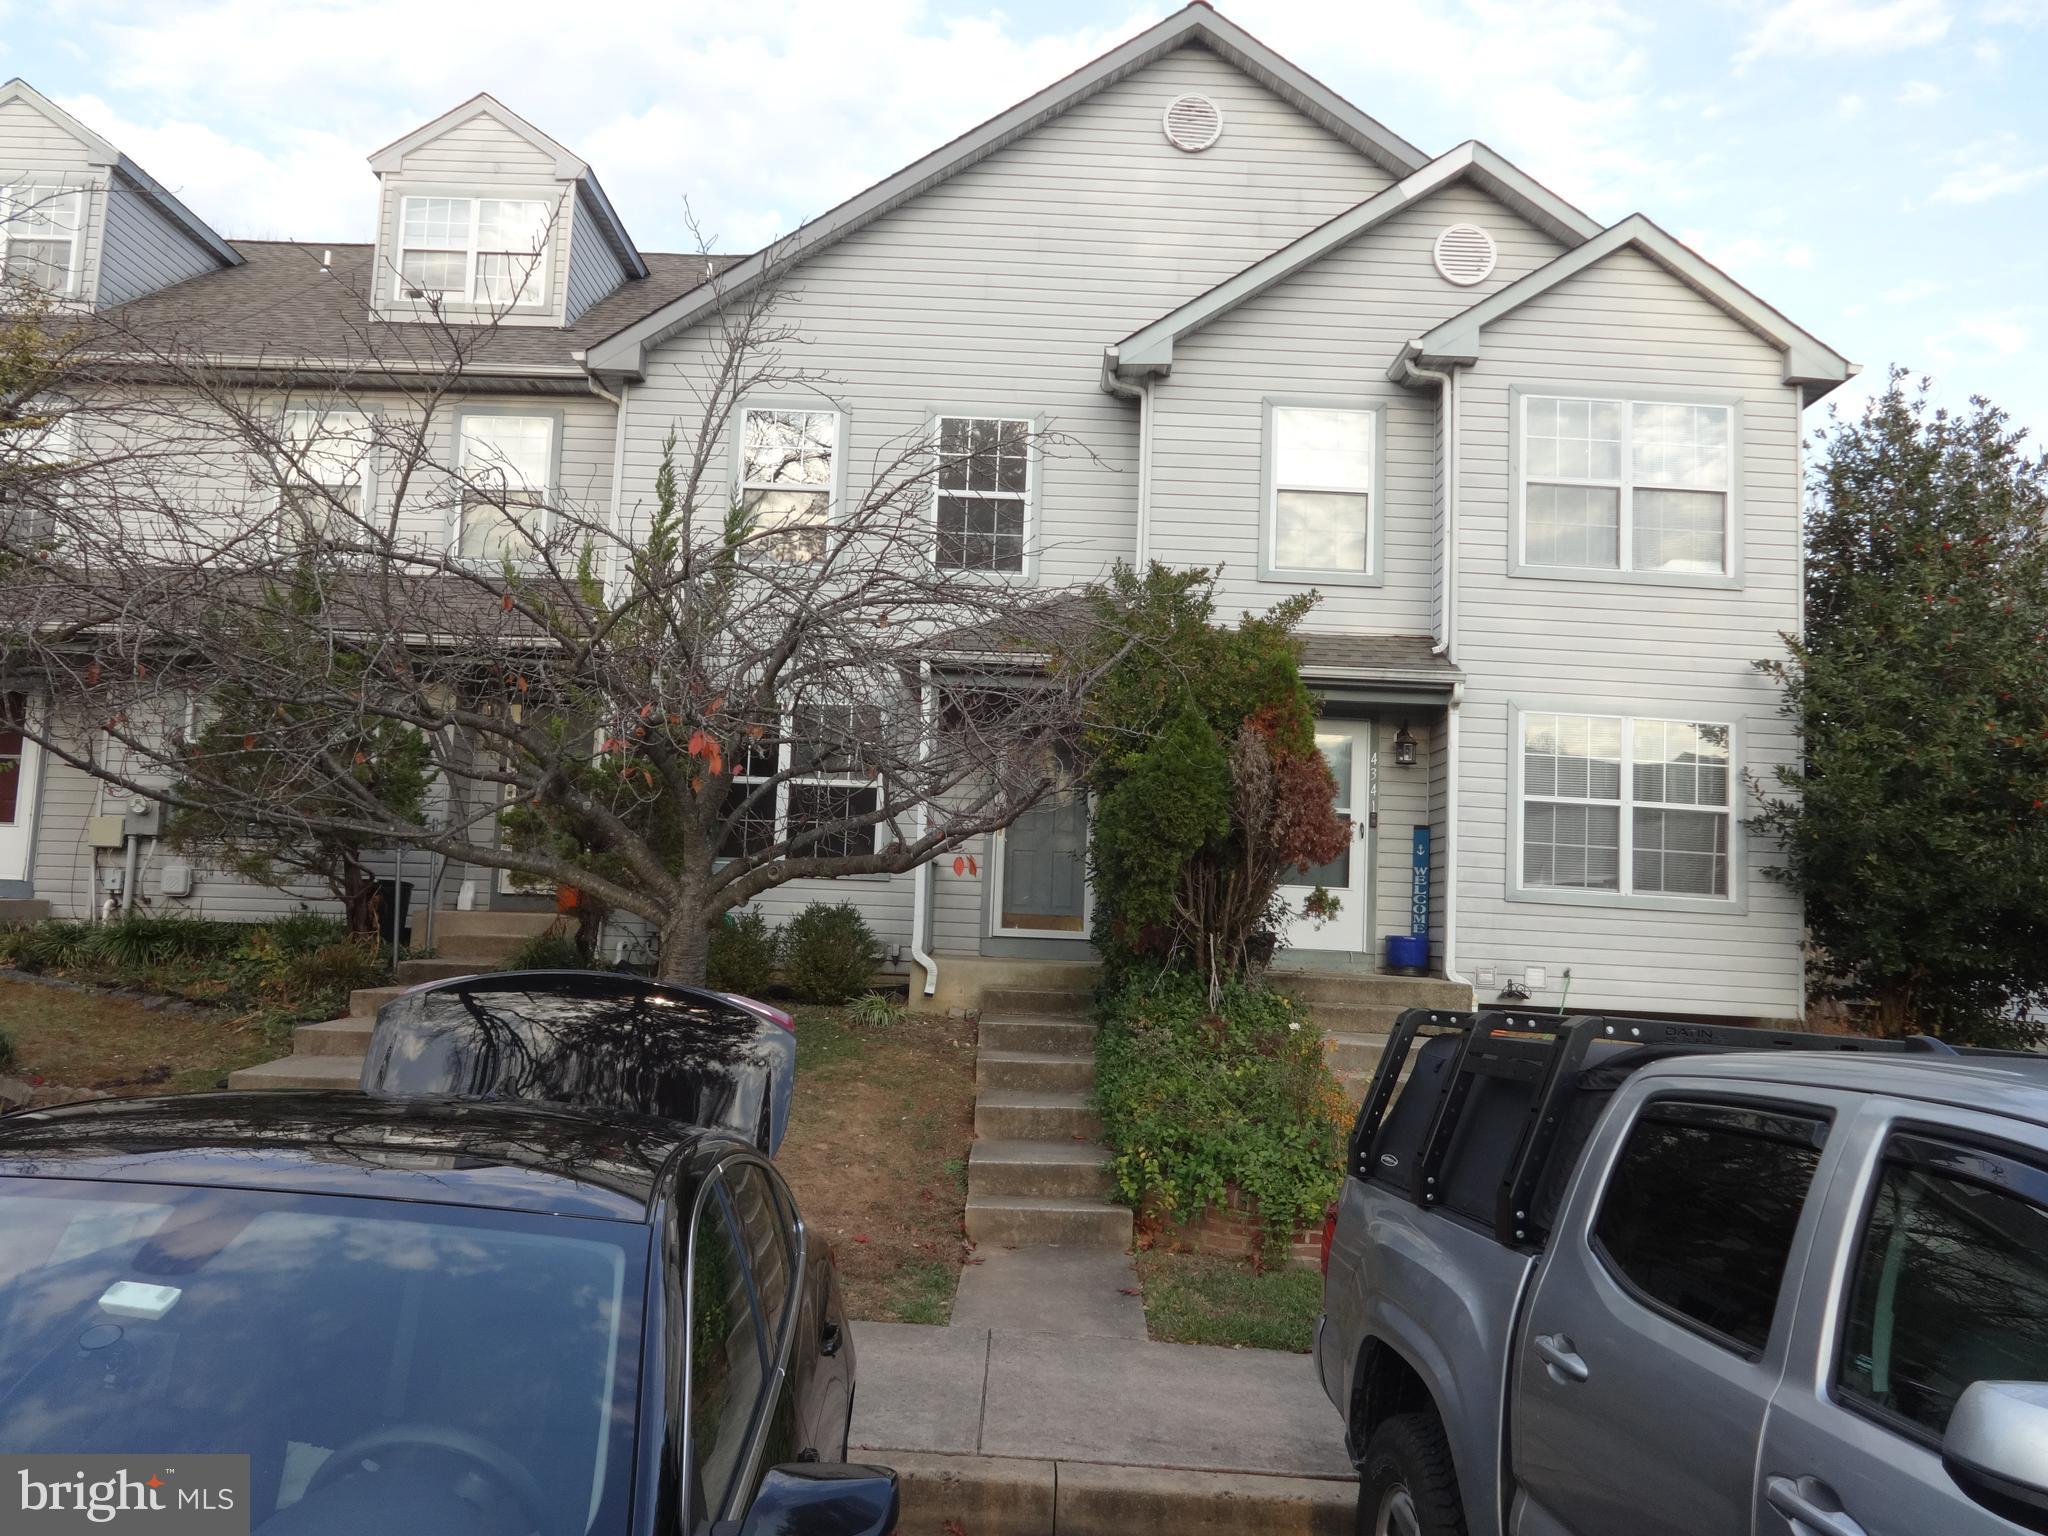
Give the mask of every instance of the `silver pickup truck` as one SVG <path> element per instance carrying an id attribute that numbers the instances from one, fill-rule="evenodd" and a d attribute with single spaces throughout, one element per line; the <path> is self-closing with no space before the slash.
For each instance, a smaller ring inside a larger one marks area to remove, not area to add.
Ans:
<path id="1" fill-rule="evenodd" d="M 2048 1529 L 2048 1058 L 1641 1020 L 1411 1010 L 1399 1022 L 1353 1129 L 1345 1187 L 1330 1228 L 1316 1363 L 1360 1475 L 1359 1532 L 1385 1536 L 1979 1536 Z"/>

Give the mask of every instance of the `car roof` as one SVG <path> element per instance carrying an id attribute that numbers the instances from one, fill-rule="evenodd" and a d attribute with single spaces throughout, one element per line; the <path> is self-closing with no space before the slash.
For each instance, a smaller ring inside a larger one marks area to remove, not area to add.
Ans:
<path id="1" fill-rule="evenodd" d="M 0 1117 L 0 1177 L 76 1179 L 336 1194 L 632 1222 L 648 1221 L 662 1173 L 673 1161 L 696 1167 L 695 1153 L 733 1145 L 728 1139 L 674 1122 L 521 1103 L 444 1099 L 378 1100 L 352 1092 L 269 1092 L 101 1100 Z"/>
<path id="2" fill-rule="evenodd" d="M 1884 1095 L 1973 1110 L 2048 1125 L 2048 1058 L 2021 1053 L 1970 1055 L 1865 1053 L 1818 1050 L 1734 1052 L 1673 1058 L 1648 1065 L 1641 1070 L 1644 1079 L 1707 1078 L 1735 1083 L 1772 1083 Z"/>

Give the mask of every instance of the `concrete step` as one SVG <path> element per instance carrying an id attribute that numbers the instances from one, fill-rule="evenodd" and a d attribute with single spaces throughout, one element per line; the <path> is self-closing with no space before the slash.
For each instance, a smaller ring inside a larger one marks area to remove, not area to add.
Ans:
<path id="1" fill-rule="evenodd" d="M 1312 1021 L 1327 1032 L 1353 1034 L 1387 1034 L 1392 1032 L 1405 1009 L 1401 1007 L 1366 1004 L 1311 1003 L 1306 1005 Z"/>
<path id="2" fill-rule="evenodd" d="M 997 1139 L 976 1141 L 970 1148 L 968 1164 L 968 1197 L 1018 1197 L 1106 1199 L 1113 1187 L 1108 1169 L 1111 1153 L 1099 1144 L 1064 1140 Z"/>
<path id="3" fill-rule="evenodd" d="M 1272 985 L 1311 1005 L 1326 1003 L 1344 1006 L 1437 1007 L 1468 1010 L 1472 1005 L 1472 989 L 1437 977 L 1412 977 L 1362 971 L 1324 971 L 1275 969 L 1268 974 Z"/>
<path id="4" fill-rule="evenodd" d="M 983 1046 L 978 1055 L 976 1081 L 978 1090 L 1012 1090 L 1066 1092 L 1082 1092 L 1092 1087 L 1094 1076 L 1093 1055 L 1069 1056 L 1047 1052 L 995 1050 Z"/>
<path id="5" fill-rule="evenodd" d="M 352 1016 L 346 1018 L 299 1026 L 293 1033 L 293 1055 L 298 1058 L 343 1057 L 360 1058 L 366 1054 L 376 1020 L 368 1016 Z"/>
<path id="6" fill-rule="evenodd" d="M 1036 1052 L 1072 1056 L 1092 1056 L 1096 1032 L 1095 1025 L 1071 1018 L 1016 1016 L 984 1017 L 979 1024 L 979 1043 L 982 1050 Z"/>
<path id="7" fill-rule="evenodd" d="M 968 1198 L 965 1209 L 965 1226 L 969 1237 L 977 1244 L 1016 1246 L 1074 1246 L 1128 1248 L 1132 1235 L 1132 1210 L 1106 1201 L 1066 1197 L 989 1196 Z"/>
<path id="8" fill-rule="evenodd" d="M 349 1015 L 374 1017 L 382 1005 L 410 989 L 406 983 L 353 991 L 349 998 Z"/>
<path id="9" fill-rule="evenodd" d="M 13 927 L 30 926 L 48 919 L 51 913 L 51 904 L 47 899 L 31 898 L 11 898 L 0 901 L 0 927 Z"/>
<path id="10" fill-rule="evenodd" d="M 1085 1018 L 1091 1010 L 1092 995 L 1085 991 L 1014 987 L 994 987 L 983 992 L 980 1007 L 982 1017 L 1014 1015 L 1072 1018 Z"/>
<path id="11" fill-rule="evenodd" d="M 1340 1074 L 1359 1071 L 1370 1072 L 1375 1068 L 1388 1042 L 1386 1035 L 1332 1033 L 1326 1033 L 1324 1041 L 1325 1056 L 1332 1070 Z"/>
<path id="12" fill-rule="evenodd" d="M 528 942 L 529 936 L 500 936 L 480 935 L 447 937 L 437 934 L 435 944 L 436 955 L 443 960 L 460 965 L 468 972 L 497 968 L 518 949 Z"/>
<path id="13" fill-rule="evenodd" d="M 228 1077 L 229 1088 L 247 1090 L 292 1089 L 357 1089 L 364 1061 L 358 1056 L 312 1055 L 294 1055 L 233 1072 Z"/>
<path id="14" fill-rule="evenodd" d="M 975 1109 L 975 1133 L 978 1139 L 1049 1139 L 1070 1138 L 1094 1139 L 1100 1133 L 1100 1122 L 1089 1096 L 1083 1093 L 1019 1092 L 986 1091 L 978 1096 Z"/>
<path id="15" fill-rule="evenodd" d="M 397 983 L 408 986 L 473 974 L 478 970 L 478 962 L 449 958 L 411 959 L 401 961 L 394 972 Z"/>
<path id="16" fill-rule="evenodd" d="M 449 910 L 435 913 L 437 948 L 440 939 L 462 937 L 508 937 L 521 940 L 546 932 L 563 918 L 552 911 L 507 911 L 475 910 L 466 912 Z"/>

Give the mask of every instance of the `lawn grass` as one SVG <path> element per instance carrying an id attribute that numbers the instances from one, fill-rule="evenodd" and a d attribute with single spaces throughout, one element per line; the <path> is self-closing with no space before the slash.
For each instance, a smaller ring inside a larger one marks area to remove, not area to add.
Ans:
<path id="1" fill-rule="evenodd" d="M 9 1076 L 126 1096 L 205 1090 L 217 1087 L 228 1072 L 278 1054 L 263 1026 L 213 1011 L 148 1007 L 133 999 L 37 984 L 0 974 L 0 1032 L 12 1040 L 14 1061 Z"/>
<path id="2" fill-rule="evenodd" d="M 1312 1348 L 1314 1327 L 1322 1302 L 1322 1278 L 1312 1271 L 1281 1267 L 1255 1273 L 1248 1262 L 1193 1254 L 1147 1251 L 1137 1255 L 1149 1336 L 1157 1341 L 1305 1352 Z"/>
<path id="3" fill-rule="evenodd" d="M 833 1246 L 849 1311 L 856 1318 L 938 1325 L 947 1323 L 964 1251 L 965 1158 L 973 1136 L 974 1025 L 957 1018 L 905 1015 L 889 1025 L 863 1026 L 838 1009 L 796 1008 L 798 1053 L 796 1090 L 788 1135 L 776 1158 L 811 1232 Z"/>

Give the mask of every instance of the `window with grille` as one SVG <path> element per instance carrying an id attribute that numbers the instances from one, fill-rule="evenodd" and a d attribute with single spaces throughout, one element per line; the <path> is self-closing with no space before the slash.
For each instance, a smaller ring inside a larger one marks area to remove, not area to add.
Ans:
<path id="1" fill-rule="evenodd" d="M 27 287 L 60 297 L 78 293 L 82 265 L 81 256 L 85 192 L 56 185 L 23 182 L 0 185 L 0 274 L 9 286 Z"/>
<path id="2" fill-rule="evenodd" d="M 551 415 L 476 414 L 460 417 L 460 507 L 457 547 L 462 557 L 492 562 L 529 557 L 546 532 L 545 519 L 549 488 L 552 484 L 557 420 Z"/>
<path id="3" fill-rule="evenodd" d="M 1728 573 L 1733 467 L 1732 408 L 1719 404 L 1673 403 L 1531 395 L 1521 400 L 1522 564 L 1533 567 L 1707 575 Z"/>
<path id="4" fill-rule="evenodd" d="M 803 564 L 823 558 L 833 492 L 839 421 L 837 412 L 801 409 L 749 408 L 742 413 L 740 474 L 742 506 L 748 521 L 747 558 L 785 564 Z"/>
<path id="5" fill-rule="evenodd" d="M 941 569 L 1022 573 L 1025 567 L 1031 485 L 1031 424 L 1018 418 L 941 417 L 937 425 L 936 562 Z"/>
<path id="6" fill-rule="evenodd" d="M 535 308 L 547 303 L 551 204 L 541 199 L 474 198 L 406 195 L 401 201 L 398 261 L 400 299 L 433 300 L 501 309 Z"/>
<path id="7" fill-rule="evenodd" d="M 296 407 L 286 412 L 281 425 L 278 471 L 279 497 L 290 535 L 327 538 L 365 511 L 371 462 L 372 426 L 368 413 L 356 410 Z"/>
<path id="8" fill-rule="evenodd" d="M 1730 897 L 1733 771 L 1730 727 L 1724 724 L 1535 712 L 1521 716 L 1522 819 L 1519 882 L 1522 888 L 1705 898 Z"/>
<path id="9" fill-rule="evenodd" d="M 880 780 L 862 743 L 874 740 L 883 727 L 878 710 L 845 706 L 812 706 L 787 717 L 779 741 L 767 733 L 736 759 L 725 803 L 725 826 L 720 857 L 752 857 L 783 841 L 791 858 L 842 858 L 874 851 L 878 823 L 867 821 L 882 805 Z"/>

